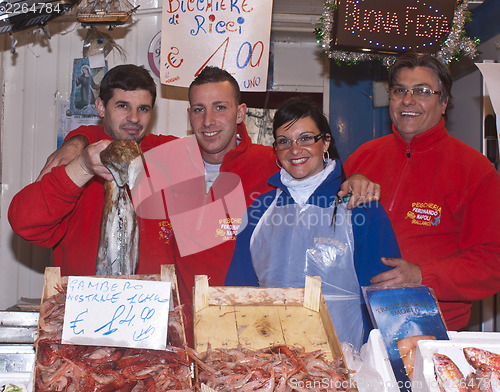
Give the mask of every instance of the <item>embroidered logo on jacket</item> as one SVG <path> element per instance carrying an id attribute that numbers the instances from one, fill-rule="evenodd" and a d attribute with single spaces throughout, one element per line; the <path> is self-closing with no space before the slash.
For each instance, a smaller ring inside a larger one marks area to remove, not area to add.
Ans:
<path id="1" fill-rule="evenodd" d="M 216 230 L 216 237 L 221 237 L 222 241 L 234 240 L 236 239 L 236 235 L 240 226 L 242 222 L 242 218 L 225 218 L 219 220 L 220 228 Z"/>
<path id="2" fill-rule="evenodd" d="M 159 222 L 159 239 L 164 241 L 165 244 L 170 244 L 173 233 L 172 226 L 170 222 L 168 221 L 162 220 L 164 221 Z"/>
<path id="3" fill-rule="evenodd" d="M 424 226 L 436 226 L 440 224 L 441 214 L 442 208 L 434 203 L 430 203 L 414 202 L 410 211 L 407 212 L 406 219 L 411 219 L 411 223 L 414 224 Z"/>

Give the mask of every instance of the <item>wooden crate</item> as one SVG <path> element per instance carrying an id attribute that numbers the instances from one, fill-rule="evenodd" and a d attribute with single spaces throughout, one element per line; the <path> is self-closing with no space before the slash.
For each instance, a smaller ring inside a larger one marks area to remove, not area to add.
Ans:
<path id="1" fill-rule="evenodd" d="M 96 276 L 104 278 L 125 279 L 160 281 L 170 282 L 172 285 L 172 295 L 171 300 L 174 307 L 180 305 L 180 300 L 178 291 L 177 280 L 175 272 L 175 267 L 172 265 L 161 265 L 161 274 L 137 275 Z M 41 302 L 42 303 L 48 298 L 58 293 L 58 288 L 67 286 L 68 282 L 68 276 L 61 276 L 60 268 L 56 267 L 49 267 L 45 269 L 44 279 L 45 278 Z M 182 312 L 179 312 L 181 320 L 182 332 L 181 340 L 184 347 L 187 345 Z M 36 374 L 34 373 L 33 391 L 35 392 L 36 388 L 35 387 Z M 37 345 L 36 350 L 35 358 L 38 358 L 38 347 Z M 189 363 L 189 359 L 186 353 L 186 359 Z"/>
<path id="2" fill-rule="evenodd" d="M 205 352 L 210 344 L 212 349 L 222 348 L 227 349 L 234 348 L 239 346 L 255 350 L 276 345 L 286 345 L 302 347 L 308 352 L 318 350 L 324 351 L 324 359 L 331 361 L 340 359 L 342 367 L 346 368 L 345 361 L 334 327 L 321 291 L 321 279 L 317 277 L 306 277 L 305 288 L 220 287 L 209 287 L 207 276 L 202 275 L 195 278 L 193 311 L 194 309 L 194 349 L 200 353 Z"/>
<path id="3" fill-rule="evenodd" d="M 137 275 L 127 275 L 105 276 L 96 276 L 99 277 L 105 278 L 128 279 L 171 282 L 172 286 L 172 298 L 171 298 L 174 307 L 180 305 L 180 299 L 178 291 L 177 280 L 175 272 L 175 265 L 161 265 L 161 274 Z M 67 276 L 61 276 L 60 267 L 46 267 L 44 274 L 44 284 L 41 303 L 47 298 L 58 293 L 57 287 L 66 287 L 69 280 Z M 182 338 L 185 347 L 187 344 L 185 330 L 182 312 L 180 312 L 181 322 L 184 331 Z"/>

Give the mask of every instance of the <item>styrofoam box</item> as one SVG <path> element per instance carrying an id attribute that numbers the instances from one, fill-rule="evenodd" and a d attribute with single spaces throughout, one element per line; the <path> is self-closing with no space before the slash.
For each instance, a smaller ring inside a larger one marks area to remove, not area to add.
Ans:
<path id="1" fill-rule="evenodd" d="M 439 388 L 434 374 L 434 367 L 432 359 L 432 353 L 440 353 L 449 356 L 456 364 L 466 377 L 473 369 L 467 362 L 461 350 L 465 347 L 476 347 L 500 354 L 500 333 L 484 332 L 461 332 L 449 331 L 448 333 L 450 340 L 423 340 L 418 342 L 414 366 L 412 385 L 412 392 L 439 392 Z M 387 392 L 400 392 L 390 363 L 388 357 L 387 351 L 379 330 L 375 329 L 370 332 L 368 341 L 363 347 L 361 351 L 361 356 L 364 362 L 376 370 L 380 375 L 383 381 L 380 391 Z"/>
<path id="2" fill-rule="evenodd" d="M 399 390 L 388 356 L 386 349 L 379 330 L 374 328 L 370 333 L 367 343 L 362 347 L 361 354 L 363 362 L 367 364 L 378 372 L 382 379 L 383 383 L 378 390 L 382 392 L 399 392 Z"/>
<path id="3" fill-rule="evenodd" d="M 450 340 L 446 341 L 423 340 L 418 342 L 415 360 L 412 384 L 412 392 L 440 392 L 439 387 L 435 377 L 432 356 L 435 352 L 446 355 L 456 364 L 465 377 L 474 370 L 466 360 L 462 349 L 465 347 L 474 347 L 500 354 L 500 333 L 488 332 L 455 332 L 448 332 Z"/>

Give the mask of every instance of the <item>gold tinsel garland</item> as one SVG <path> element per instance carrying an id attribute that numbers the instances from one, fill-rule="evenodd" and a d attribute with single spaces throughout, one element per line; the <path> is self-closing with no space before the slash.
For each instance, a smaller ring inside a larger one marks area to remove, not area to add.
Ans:
<path id="1" fill-rule="evenodd" d="M 315 33 L 317 41 L 322 47 L 322 52 L 337 63 L 355 64 L 361 61 L 374 60 L 379 60 L 386 66 L 391 66 L 397 58 L 397 55 L 392 55 L 331 50 L 332 30 L 334 22 L 333 15 L 336 8 L 335 0 L 327 0 L 324 5 L 324 10 L 316 26 Z M 452 28 L 447 38 L 441 45 L 441 49 L 434 55 L 447 64 L 454 60 L 458 60 L 465 55 L 473 59 L 477 54 L 476 46 L 480 43 L 478 38 L 472 39 L 466 36 L 464 29 L 465 23 L 470 20 L 470 11 L 467 10 L 468 4 L 468 0 L 460 0 L 455 10 Z"/>

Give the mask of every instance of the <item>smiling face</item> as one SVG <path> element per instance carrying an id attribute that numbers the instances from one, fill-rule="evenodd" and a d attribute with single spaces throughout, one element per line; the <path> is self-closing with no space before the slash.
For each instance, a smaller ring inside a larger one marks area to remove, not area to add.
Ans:
<path id="1" fill-rule="evenodd" d="M 202 152 L 202 156 L 205 161 L 209 163 L 221 163 L 223 158 L 227 152 L 236 147 L 237 125 L 243 121 L 246 113 L 246 104 L 238 104 L 233 87 L 227 80 L 223 82 L 209 83 L 193 86 L 190 92 L 190 107 L 188 111 L 190 122 L 194 133 Z"/>
<path id="2" fill-rule="evenodd" d="M 321 172 L 324 168 L 323 155 L 328 149 L 330 142 L 322 137 L 319 141 L 309 146 L 297 146 L 296 142 L 293 142 L 291 148 L 284 150 L 276 151 L 277 157 L 283 169 L 287 171 L 291 176 L 298 180 L 303 180 Z M 315 136 L 320 134 L 318 127 L 310 116 L 298 119 L 295 123 L 288 128 L 291 123 L 291 121 L 276 129 L 276 139 L 279 143 L 280 139 L 286 138 L 290 140 L 296 140 L 305 136 Z"/>
<path id="3" fill-rule="evenodd" d="M 115 140 L 133 140 L 139 143 L 147 133 L 152 114 L 153 104 L 153 98 L 149 91 L 140 89 L 138 90 L 126 91 L 115 87 L 112 98 L 105 105 L 101 98 L 97 98 L 96 102 L 96 106 L 99 116 L 103 118 L 103 125 L 105 133 Z"/>
<path id="4" fill-rule="evenodd" d="M 409 91 L 403 98 L 390 100 L 390 116 L 396 128 L 406 142 L 410 143 L 414 136 L 425 132 L 439 123 L 446 110 L 447 102 L 440 102 L 440 94 L 433 95 L 427 100 L 415 100 Z M 396 76 L 396 83 L 393 87 L 401 87 L 407 89 L 419 87 L 425 87 L 435 91 L 440 91 L 440 87 L 438 77 L 432 69 L 425 67 L 417 67 L 413 68 L 403 68 L 399 70 Z"/>

